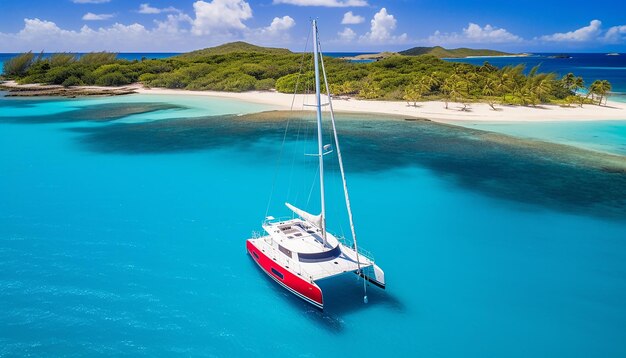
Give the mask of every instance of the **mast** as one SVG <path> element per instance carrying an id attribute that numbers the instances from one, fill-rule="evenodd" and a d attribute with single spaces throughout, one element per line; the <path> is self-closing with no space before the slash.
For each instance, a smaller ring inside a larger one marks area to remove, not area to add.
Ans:
<path id="1" fill-rule="evenodd" d="M 323 158 L 324 154 L 323 149 L 322 120 L 320 85 L 319 67 L 318 60 L 319 55 L 318 40 L 317 21 L 313 19 L 312 23 L 314 40 L 314 62 L 315 76 L 316 98 L 318 143 L 319 170 L 320 184 L 321 212 L 321 227 L 324 246 L 326 246 L 326 226 L 325 203 L 324 173 Z"/>
<path id="2" fill-rule="evenodd" d="M 357 260 L 357 264 L 359 271 L 361 270 L 357 240 L 355 228 L 348 190 L 343 163 L 335 121 L 330 90 L 328 84 L 326 73 L 323 60 L 323 56 L 320 49 L 321 67 L 329 105 L 330 115 L 334 138 L 342 181 L 344 193 L 345 202 L 349 219 L 350 226 Z"/>

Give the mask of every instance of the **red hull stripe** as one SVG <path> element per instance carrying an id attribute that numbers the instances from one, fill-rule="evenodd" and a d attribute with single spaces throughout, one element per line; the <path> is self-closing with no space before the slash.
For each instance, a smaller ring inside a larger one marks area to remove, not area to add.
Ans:
<path id="1" fill-rule="evenodd" d="M 309 282 L 276 264 L 275 262 L 248 240 L 246 244 L 248 252 L 255 261 L 263 270 L 266 274 L 283 287 L 295 295 L 318 308 L 323 309 L 323 298 L 321 289 L 316 285 Z M 282 278 L 278 275 L 272 272 L 273 271 L 277 272 L 283 276 Z"/>

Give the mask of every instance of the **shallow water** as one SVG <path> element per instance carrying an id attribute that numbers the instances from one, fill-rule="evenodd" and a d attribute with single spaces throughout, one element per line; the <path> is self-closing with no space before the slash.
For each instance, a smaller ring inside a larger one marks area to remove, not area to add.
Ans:
<path id="1" fill-rule="evenodd" d="M 626 120 L 594 121 L 552 122 L 480 122 L 459 121 L 454 124 L 466 127 L 513 135 L 518 137 L 543 140 L 565 144 L 587 149 L 622 155 L 626 155 Z"/>
<path id="2" fill-rule="evenodd" d="M 269 215 L 289 215 L 281 203 L 287 200 L 316 211 L 315 162 L 301 155 L 314 150 L 312 122 L 298 114 L 226 115 L 257 112 L 265 108 L 236 102 L 230 107 L 206 100 L 195 107 L 170 96 L 152 102 L 139 96 L 96 100 L 0 100 L 0 336 L 0 355 L 156 355 L 271 356 L 401 355 L 501 357 L 556 356 L 624 356 L 626 335 L 626 241 L 626 186 L 624 157 L 529 141 L 462 128 L 394 118 L 379 121 L 342 115 L 339 123 L 360 244 L 372 252 L 387 274 L 388 290 L 368 289 L 369 304 L 362 304 L 362 286 L 351 275 L 322 283 L 327 309 L 321 313 L 292 297 L 264 276 L 245 252 L 245 239 L 260 226 L 274 185 Z M 334 232 L 348 234 L 335 162 L 328 161 L 329 224 Z M 280 150 L 287 119 L 291 124 Z"/>

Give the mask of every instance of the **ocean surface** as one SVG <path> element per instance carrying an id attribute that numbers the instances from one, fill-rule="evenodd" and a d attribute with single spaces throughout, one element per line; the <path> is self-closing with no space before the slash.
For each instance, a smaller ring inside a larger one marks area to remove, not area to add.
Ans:
<path id="1" fill-rule="evenodd" d="M 620 121 L 575 121 L 571 122 L 555 121 L 537 122 L 533 123 L 521 122 L 483 122 L 460 121 L 456 123 L 461 126 L 507 134 L 522 138 L 541 140 L 559 143 L 602 152 L 626 156 L 626 120 Z"/>
<path id="2" fill-rule="evenodd" d="M 431 122 L 340 114 L 338 124 L 360 246 L 372 252 L 386 274 L 388 289 L 368 288 L 369 303 L 364 305 L 362 285 L 353 274 L 322 282 L 327 310 L 320 312 L 284 291 L 262 273 L 245 252 L 245 241 L 267 215 L 289 216 L 284 200 L 316 212 L 315 161 L 304 154 L 314 150 L 314 124 L 310 115 L 278 112 L 255 114 L 272 108 L 238 101 L 182 96 L 133 95 L 113 98 L 65 99 L 13 99 L 0 96 L 0 356 L 200 356 L 227 357 L 432 356 L 447 357 L 626 357 L 626 167 L 624 149 L 626 121 L 598 122 L 592 130 L 598 135 L 580 136 L 584 130 L 574 126 L 546 130 L 546 124 L 530 124 L 516 137 Z M 329 228 L 338 235 L 349 233 L 335 160 L 328 158 Z M 543 142 L 525 139 L 530 130 L 541 130 Z M 561 145 L 564 136 L 575 146 Z"/>

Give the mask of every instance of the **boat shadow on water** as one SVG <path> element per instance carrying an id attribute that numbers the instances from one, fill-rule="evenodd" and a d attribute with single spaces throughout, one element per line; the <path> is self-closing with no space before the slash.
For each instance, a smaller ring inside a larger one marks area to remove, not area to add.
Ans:
<path id="1" fill-rule="evenodd" d="M 350 273 L 345 274 L 317 282 L 324 293 L 325 307 L 323 312 L 333 315 L 333 314 L 342 315 L 358 311 L 375 307 L 385 308 L 397 312 L 403 312 L 405 308 L 404 304 L 398 299 L 388 290 L 383 290 L 370 284 L 367 285 L 367 292 L 368 302 L 364 304 L 364 293 L 363 280 L 357 275 Z"/>
<path id="2" fill-rule="evenodd" d="M 405 311 L 405 305 L 390 292 L 370 285 L 367 288 L 368 303 L 364 303 L 363 296 L 363 281 L 358 276 L 348 273 L 335 277 L 317 282 L 324 294 L 324 310 L 320 310 L 282 288 L 262 271 L 257 268 L 255 262 L 249 257 L 249 269 L 257 271 L 266 281 L 271 289 L 270 295 L 275 295 L 281 301 L 280 303 L 289 306 L 296 312 L 300 312 L 309 319 L 315 322 L 328 331 L 335 333 L 341 333 L 344 328 L 344 316 L 364 310 L 379 308 L 401 313 Z"/>

